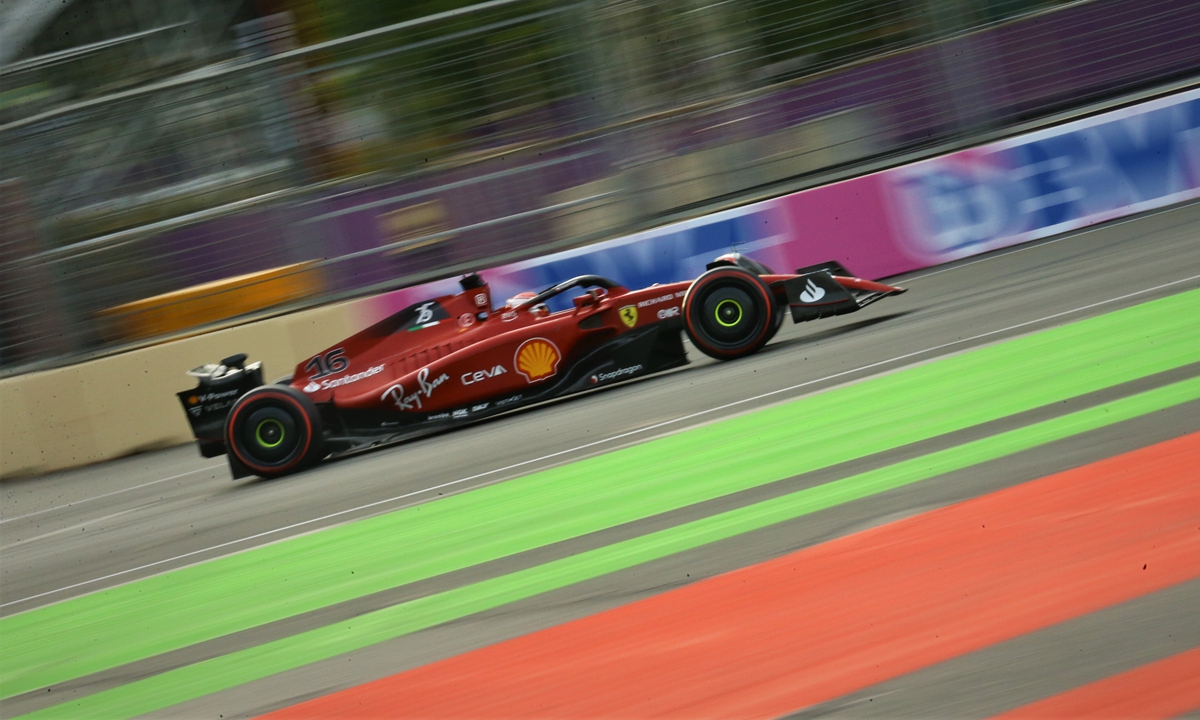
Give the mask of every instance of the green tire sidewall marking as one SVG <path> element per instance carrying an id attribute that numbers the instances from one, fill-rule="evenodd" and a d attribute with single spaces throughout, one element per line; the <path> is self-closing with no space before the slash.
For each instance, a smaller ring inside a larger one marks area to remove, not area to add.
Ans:
<path id="1" fill-rule="evenodd" d="M 734 327 L 743 318 L 743 310 L 741 306 L 737 301 L 728 298 L 719 302 L 714 312 L 714 316 L 718 324 L 727 328 Z M 732 304 L 738 312 L 737 319 L 732 322 L 728 323 L 722 320 L 720 315 L 721 309 L 728 304 Z"/>
<path id="2" fill-rule="evenodd" d="M 268 418 L 258 424 L 255 434 L 257 442 L 263 447 L 270 449 L 277 447 L 282 443 L 285 438 L 286 433 L 282 424 L 279 420 L 272 418 Z M 278 427 L 280 434 L 278 439 L 273 443 L 267 442 L 262 436 L 263 427 L 269 425 L 273 425 Z"/>
<path id="3" fill-rule="evenodd" d="M 0 658 L 21 658 L 0 661 L 0 697 L 9 697 L 322 607 L 926 439 L 1195 362 L 1200 361 L 1200 291 L 1192 291 L 956 355 L 491 486 L 227 556 L 0 619 Z M 278 592 L 302 577 L 305 593 Z"/>
<path id="4" fill-rule="evenodd" d="M 392 606 L 341 622 L 177 669 L 24 716 L 30 718 L 62 717 L 64 713 L 82 716 L 130 718 L 480 612 L 859 499 L 985 462 L 1200 398 L 1200 377 L 1192 379 L 801 491 L 463 587 Z"/>

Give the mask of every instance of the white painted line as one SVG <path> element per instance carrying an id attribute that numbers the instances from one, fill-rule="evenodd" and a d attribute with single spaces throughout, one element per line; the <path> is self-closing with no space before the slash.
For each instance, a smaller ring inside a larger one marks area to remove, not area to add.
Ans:
<path id="1" fill-rule="evenodd" d="M 385 505 L 426 493 L 443 489 L 481 478 L 534 464 L 717 412 L 744 404 L 781 394 L 948 348 L 1016 330 L 1200 279 L 1199 274 L 1177 280 L 1006 327 L 868 364 L 855 368 L 700 411 L 567 449 L 444 483 L 266 531 L 84 581 L 0 604 L 2 608 L 112 579 L 269 536 Z"/>
<path id="2" fill-rule="evenodd" d="M 219 464 L 186 472 L 172 476 L 148 482 L 95 496 L 73 501 L 62 505 L 44 509 L 11 518 L 0 519 L 0 524 L 15 521 L 93 501 L 130 491 L 173 480 L 189 475 L 221 468 L 225 465 Z"/>

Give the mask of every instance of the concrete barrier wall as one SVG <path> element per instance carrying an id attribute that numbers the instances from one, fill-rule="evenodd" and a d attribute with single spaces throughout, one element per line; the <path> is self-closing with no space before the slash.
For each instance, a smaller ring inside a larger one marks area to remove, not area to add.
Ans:
<path id="1" fill-rule="evenodd" d="M 194 385 L 184 371 L 243 351 L 263 362 L 267 381 L 291 373 L 297 363 L 318 348 L 330 345 L 361 327 L 361 301 L 321 308 L 226 329 L 74 365 L 0 380 L 0 478 L 19 477 L 82 465 L 191 441 L 190 429 L 175 394 Z"/>
<path id="2" fill-rule="evenodd" d="M 633 288 L 697 276 L 713 256 L 735 248 L 780 271 L 836 259 L 861 276 L 875 279 L 942 263 L 1151 209 L 1200 197 L 1200 89 L 1190 91 L 988 145 L 541 258 L 482 271 L 498 301 L 524 290 L 538 289 L 579 274 L 602 274 Z M 190 440 L 189 429 L 173 394 L 188 386 L 184 370 L 241 351 L 265 363 L 268 379 L 287 374 L 303 359 L 367 325 L 424 298 L 455 292 L 458 284 L 452 278 L 339 305 L 241 326 L 57 370 L 0 380 L 0 477 L 45 472 Z"/>

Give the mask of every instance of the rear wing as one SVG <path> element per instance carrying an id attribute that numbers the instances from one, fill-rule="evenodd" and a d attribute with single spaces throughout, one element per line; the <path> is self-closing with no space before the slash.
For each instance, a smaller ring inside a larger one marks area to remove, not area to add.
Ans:
<path id="1" fill-rule="evenodd" d="M 207 364 L 188 371 L 188 375 L 197 378 L 198 384 L 196 388 L 177 393 L 203 457 L 215 457 L 225 453 L 223 430 L 226 418 L 234 403 L 248 391 L 264 384 L 261 361 L 244 366 L 246 354 L 239 354 L 222 360 L 220 364 Z"/>

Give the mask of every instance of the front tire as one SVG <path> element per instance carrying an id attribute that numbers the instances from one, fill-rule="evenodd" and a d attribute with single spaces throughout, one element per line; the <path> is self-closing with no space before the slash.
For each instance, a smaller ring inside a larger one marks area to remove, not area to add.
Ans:
<path id="1" fill-rule="evenodd" d="M 764 346 L 777 329 L 777 310 L 771 291 L 757 275 L 739 267 L 725 266 L 715 268 L 701 275 L 689 288 L 683 302 L 683 312 L 686 332 L 695 346 L 707 355 L 720 360 L 734 359 L 755 353 Z"/>
<path id="2" fill-rule="evenodd" d="M 788 309 L 786 303 L 781 304 L 777 301 L 776 308 L 772 325 L 767 337 L 767 342 L 774 338 L 783 325 L 785 321 Z"/>
<path id="3" fill-rule="evenodd" d="M 254 474 L 268 479 L 297 471 L 317 461 L 323 456 L 321 419 L 315 405 L 307 396 L 289 386 L 272 385 L 256 388 L 239 399 L 228 415 L 224 429 L 224 439 L 230 455 Z"/>

